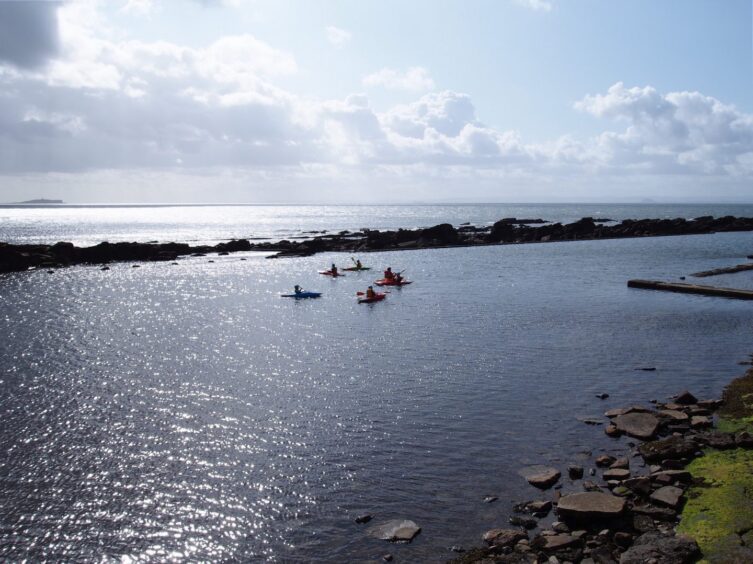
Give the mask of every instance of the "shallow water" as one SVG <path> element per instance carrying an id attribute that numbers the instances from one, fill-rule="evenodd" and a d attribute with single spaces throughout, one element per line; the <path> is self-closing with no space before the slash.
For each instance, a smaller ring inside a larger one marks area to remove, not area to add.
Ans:
<path id="1" fill-rule="evenodd" d="M 310 232 L 373 229 L 421 228 L 447 222 L 457 226 L 466 222 L 481 226 L 490 225 L 503 217 L 512 217 L 569 223 L 586 216 L 619 221 L 625 219 L 695 217 L 704 215 L 753 217 L 753 205 L 681 204 L 469 204 L 465 205 L 353 205 L 349 206 L 197 205 L 9 206 L 0 205 L 0 240 L 15 243 L 52 243 L 63 240 L 79 245 L 93 245 L 102 241 L 183 242 L 194 244 L 212 244 L 233 238 L 264 238 L 278 240 L 292 237 L 313 236 Z"/>
<path id="2" fill-rule="evenodd" d="M 507 523 L 512 502 L 540 496 L 517 473 L 528 464 L 588 463 L 600 452 L 624 448 L 576 417 L 598 415 L 608 408 L 666 397 L 687 387 L 701 397 L 717 395 L 752 351 L 753 303 L 628 289 L 628 277 L 673 279 L 696 271 L 743 262 L 753 249 L 753 234 L 732 234 L 377 253 L 361 256 L 366 264 L 402 270 L 415 284 L 392 292 L 382 304 L 357 305 L 354 294 L 377 275 L 354 273 L 333 281 L 315 273 L 325 265 L 349 263 L 347 255 L 325 254 L 301 259 L 267 260 L 256 255 L 192 258 L 169 264 L 114 264 L 109 272 L 88 266 L 0 276 L 0 443 L 0 559 L 94 560 L 104 558 L 312 561 L 325 562 L 363 561 L 391 551 L 400 562 L 442 561 L 453 556 L 448 547 L 477 545 L 484 530 Z M 352 519 L 362 512 L 374 513 L 376 522 L 399 517 L 414 519 L 424 530 L 412 544 L 396 546 L 370 538 Z M 295 284 L 325 293 L 321 299 L 295 301 L 277 297 Z M 704 280 L 753 288 L 752 272 Z M 501 497 L 491 505 L 480 501 L 487 493 Z M 600 391 L 611 394 L 606 402 L 594 398 Z M 655 366 L 656 372 L 634 371 L 640 366 Z"/>

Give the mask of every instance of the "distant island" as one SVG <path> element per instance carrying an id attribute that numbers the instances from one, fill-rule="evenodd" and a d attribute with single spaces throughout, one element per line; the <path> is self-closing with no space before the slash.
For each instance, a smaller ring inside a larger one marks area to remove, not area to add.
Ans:
<path id="1" fill-rule="evenodd" d="M 16 204 L 64 204 L 63 200 L 49 199 L 39 198 L 41 199 L 35 199 L 19 202 Z"/>

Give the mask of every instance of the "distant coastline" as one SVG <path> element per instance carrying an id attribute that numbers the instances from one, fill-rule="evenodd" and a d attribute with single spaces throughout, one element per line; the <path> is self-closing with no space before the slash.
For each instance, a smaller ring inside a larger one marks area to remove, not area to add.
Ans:
<path id="1" fill-rule="evenodd" d="M 40 199 L 35 199 L 24 201 L 19 202 L 15 202 L 14 204 L 21 205 L 45 205 L 60 204 L 64 204 L 64 200 L 39 198 Z"/>

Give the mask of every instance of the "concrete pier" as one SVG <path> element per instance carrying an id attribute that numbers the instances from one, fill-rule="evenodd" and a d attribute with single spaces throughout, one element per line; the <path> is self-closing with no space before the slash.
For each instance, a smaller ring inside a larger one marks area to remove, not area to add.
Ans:
<path id="1" fill-rule="evenodd" d="M 722 288 L 684 283 L 680 283 L 646 280 L 635 279 L 628 281 L 627 285 L 631 288 L 658 290 L 673 292 L 697 294 L 711 296 L 748 300 L 753 300 L 753 290 L 747 290 L 728 288 Z"/>

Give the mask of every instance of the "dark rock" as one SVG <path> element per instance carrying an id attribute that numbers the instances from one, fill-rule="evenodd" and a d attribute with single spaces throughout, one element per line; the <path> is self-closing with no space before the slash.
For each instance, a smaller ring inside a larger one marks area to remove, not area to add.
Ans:
<path id="1" fill-rule="evenodd" d="M 609 455 L 604 454 L 596 458 L 595 462 L 597 466 L 604 467 L 609 467 L 614 463 L 616 459 Z"/>
<path id="2" fill-rule="evenodd" d="M 605 393 L 601 393 L 596 395 L 597 398 L 603 400 L 607 399 L 609 396 L 609 394 Z"/>
<path id="3" fill-rule="evenodd" d="M 537 501 L 529 502 L 527 505 L 528 510 L 533 513 L 547 513 L 551 510 L 552 506 L 552 502 L 547 500 L 543 501 Z"/>
<path id="4" fill-rule="evenodd" d="M 717 449 L 724 450 L 733 448 L 736 446 L 734 436 L 729 433 L 725 433 L 717 431 L 709 431 L 696 436 L 697 439 L 700 443 Z"/>
<path id="5" fill-rule="evenodd" d="M 610 469 L 629 469 L 629 461 L 627 457 L 621 457 L 613 461 L 609 466 Z"/>
<path id="6" fill-rule="evenodd" d="M 584 473 L 584 469 L 582 466 L 572 465 L 568 467 L 568 474 L 571 479 L 575 480 L 583 478 Z"/>
<path id="7" fill-rule="evenodd" d="M 522 527 L 526 529 L 533 529 L 538 526 L 538 522 L 536 519 L 517 516 L 513 516 L 509 518 L 509 523 L 514 526 Z"/>
<path id="8" fill-rule="evenodd" d="M 688 391 L 683 391 L 674 398 L 674 402 L 680 405 L 687 405 L 696 404 L 698 401 L 696 397 Z"/>
<path id="9" fill-rule="evenodd" d="M 622 434 L 618 427 L 614 424 L 610 424 L 605 427 L 605 434 L 606 434 L 611 437 L 618 437 Z"/>
<path id="10" fill-rule="evenodd" d="M 603 476 L 604 480 L 615 480 L 620 481 L 628 479 L 630 476 L 630 470 L 624 469 L 616 468 L 618 469 L 611 469 L 604 471 Z"/>
<path id="11" fill-rule="evenodd" d="M 494 502 L 498 500 L 498 497 L 489 495 L 488 495 L 483 498 L 483 502 L 486 503 L 490 503 Z"/>
<path id="12" fill-rule="evenodd" d="M 626 548 L 630 546 L 633 540 L 633 536 L 631 534 L 624 532 L 617 532 L 614 536 L 613 540 L 619 547 Z"/>
<path id="13" fill-rule="evenodd" d="M 656 371 L 656 368 L 654 367 L 639 367 L 634 369 L 637 371 Z"/>
<path id="14" fill-rule="evenodd" d="M 652 532 L 647 532 L 638 537 L 632 546 L 623 553 L 620 558 L 620 564 L 645 564 L 649 562 L 654 562 L 664 564 L 688 564 L 695 561 L 700 555 L 700 550 L 696 542 L 689 537 L 668 535 Z"/>
<path id="15" fill-rule="evenodd" d="M 556 535 L 540 536 L 536 537 L 531 544 L 532 548 L 543 551 L 548 553 L 555 552 L 565 549 L 582 545 L 580 539 L 571 536 L 566 534 L 554 534 Z"/>
<path id="16" fill-rule="evenodd" d="M 647 462 L 657 462 L 666 459 L 676 459 L 687 458 L 693 455 L 697 449 L 697 445 L 694 441 L 678 436 L 672 436 L 664 439 L 648 442 L 643 444 L 638 447 L 639 452 Z"/>
<path id="17" fill-rule="evenodd" d="M 632 437 L 643 439 L 649 439 L 653 437 L 658 430 L 659 425 L 659 421 L 654 415 L 647 413 L 640 413 L 634 412 L 617 416 L 613 421 L 618 430 Z"/>
<path id="18" fill-rule="evenodd" d="M 689 421 L 689 416 L 682 411 L 676 410 L 665 409 L 657 412 L 657 415 L 667 420 L 683 422 Z"/>
<path id="19" fill-rule="evenodd" d="M 696 415 L 691 417 L 690 422 L 691 427 L 695 429 L 700 428 L 704 428 L 712 426 L 712 420 L 707 416 L 700 415 Z"/>
<path id="20" fill-rule="evenodd" d="M 623 485 L 635 493 L 639 495 L 646 496 L 651 493 L 651 479 L 642 476 L 628 479 L 623 482 Z"/>
<path id="21" fill-rule="evenodd" d="M 632 513 L 636 515 L 643 515 L 655 520 L 670 522 L 674 522 L 677 515 L 675 511 L 671 509 L 663 507 L 658 507 L 650 505 L 634 505 L 632 508 Z"/>
<path id="22" fill-rule="evenodd" d="M 387 562 L 391 562 L 393 560 L 393 556 L 390 554 L 386 554 L 382 556 L 382 559 Z"/>
<path id="23" fill-rule="evenodd" d="M 372 515 L 368 514 L 364 514 L 359 516 L 355 518 L 355 522 L 359 524 L 362 524 L 367 523 L 372 520 Z"/>
<path id="24" fill-rule="evenodd" d="M 749 433 L 745 431 L 741 431 L 735 435 L 735 444 L 739 447 L 745 448 L 749 448 L 753 447 L 753 436 Z"/>

